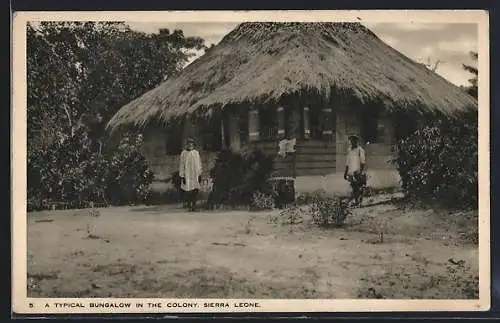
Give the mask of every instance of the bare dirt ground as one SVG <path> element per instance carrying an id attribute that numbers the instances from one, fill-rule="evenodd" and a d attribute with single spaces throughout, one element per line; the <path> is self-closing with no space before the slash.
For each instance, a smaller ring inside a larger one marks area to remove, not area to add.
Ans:
<path id="1" fill-rule="evenodd" d="M 188 213 L 176 206 L 146 207 L 117 207 L 100 209 L 101 217 L 91 218 L 87 210 L 73 210 L 30 213 L 28 217 L 28 296 L 33 297 L 60 297 L 247 298 L 348 298 L 443 299 L 478 298 L 478 247 L 471 237 L 477 234 L 477 212 L 462 213 L 420 209 L 405 210 L 394 203 L 356 209 L 344 228 L 320 229 L 305 221 L 299 224 L 270 224 L 269 216 L 278 212 L 219 211 Z"/>

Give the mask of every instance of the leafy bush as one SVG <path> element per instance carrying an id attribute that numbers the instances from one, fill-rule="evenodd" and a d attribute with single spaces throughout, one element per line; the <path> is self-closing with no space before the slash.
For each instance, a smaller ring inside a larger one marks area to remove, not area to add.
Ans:
<path id="1" fill-rule="evenodd" d="M 418 129 L 408 136 L 399 141 L 397 145 L 397 155 L 393 162 L 397 167 L 402 180 L 402 187 L 406 194 L 423 200 L 433 200 L 448 206 L 460 206 L 477 207 L 478 197 L 478 133 L 477 114 L 466 114 L 454 120 L 440 120 L 432 124 Z"/>
<path id="2" fill-rule="evenodd" d="M 275 200 L 274 196 L 269 194 L 265 194 L 259 191 L 255 191 L 253 195 L 252 200 L 250 205 L 253 210 L 268 210 L 273 209 L 275 204 Z"/>
<path id="3" fill-rule="evenodd" d="M 89 178 L 85 172 L 94 166 L 90 164 L 92 154 L 91 147 L 91 143 L 85 132 L 77 131 L 73 136 L 61 141 L 57 141 L 50 145 L 46 150 L 42 151 L 38 154 L 31 155 L 28 160 L 28 196 L 43 199 L 49 199 L 61 201 L 68 201 L 82 199 L 86 198 L 85 194 L 89 192 L 85 189 L 89 186 Z"/>
<path id="4" fill-rule="evenodd" d="M 321 189 L 322 190 L 317 190 L 313 192 L 305 192 L 298 194 L 298 195 L 296 199 L 296 204 L 299 205 L 305 205 L 312 204 L 316 198 L 326 197 L 326 191 Z"/>
<path id="5" fill-rule="evenodd" d="M 76 131 L 74 135 L 64 140 L 55 142 L 45 150 L 37 154 L 32 154 L 28 160 L 28 197 L 30 201 L 30 208 L 39 208 L 42 200 L 49 200 L 66 202 L 70 204 L 83 201 L 93 201 L 97 202 L 110 201 L 114 204 L 119 204 L 143 201 L 146 196 L 148 187 L 153 179 L 153 174 L 149 169 L 145 159 L 139 151 L 142 139 L 139 135 L 135 138 L 124 137 L 116 150 L 109 154 L 101 154 L 95 147 L 84 131 Z"/>
<path id="6" fill-rule="evenodd" d="M 44 207 L 42 199 L 38 197 L 28 197 L 27 202 L 27 211 L 29 212 L 42 210 Z"/>
<path id="7" fill-rule="evenodd" d="M 107 173 L 105 185 L 105 196 L 112 201 L 113 204 L 120 204 L 140 202 L 144 201 L 148 193 L 148 189 L 153 180 L 153 173 L 149 168 L 145 157 L 141 154 L 140 149 L 142 142 L 142 137 L 138 136 L 135 138 L 124 137 L 121 141 L 118 147 L 109 158 L 109 165 L 107 169 Z"/>
<path id="8" fill-rule="evenodd" d="M 209 173 L 213 180 L 213 184 L 210 203 L 214 204 L 239 205 L 251 205 L 255 191 L 263 194 L 272 195 L 272 187 L 267 181 L 272 171 L 273 163 L 272 158 L 263 154 L 261 151 L 255 150 L 248 152 L 237 153 L 226 150 L 219 152 L 214 166 Z"/>
<path id="9" fill-rule="evenodd" d="M 319 226 L 324 227 L 338 227 L 343 226 L 347 216 L 351 214 L 347 200 L 341 198 L 337 198 L 322 196 L 314 196 L 311 208 L 311 214 L 313 223 Z"/>

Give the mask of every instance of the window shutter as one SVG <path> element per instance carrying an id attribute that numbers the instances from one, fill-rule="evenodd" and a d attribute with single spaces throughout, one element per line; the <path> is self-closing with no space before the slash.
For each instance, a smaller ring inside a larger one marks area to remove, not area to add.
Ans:
<path id="1" fill-rule="evenodd" d="M 321 119 L 322 125 L 322 135 L 325 137 L 331 137 L 333 134 L 333 127 L 332 108 L 326 108 L 322 109 Z"/>
<path id="2" fill-rule="evenodd" d="M 248 122 L 248 131 L 249 131 L 248 135 L 249 141 L 258 141 L 259 139 L 260 132 L 259 125 L 259 111 L 257 108 L 253 107 L 249 109 Z"/>
<path id="3" fill-rule="evenodd" d="M 283 139 L 285 136 L 285 118 L 284 107 L 280 106 L 278 106 L 277 110 L 278 128 L 278 137 L 279 139 Z"/>
<path id="4" fill-rule="evenodd" d="M 310 121 L 310 114 L 309 107 L 304 107 L 303 110 L 303 123 L 304 135 L 304 139 L 309 139 L 311 138 Z"/>

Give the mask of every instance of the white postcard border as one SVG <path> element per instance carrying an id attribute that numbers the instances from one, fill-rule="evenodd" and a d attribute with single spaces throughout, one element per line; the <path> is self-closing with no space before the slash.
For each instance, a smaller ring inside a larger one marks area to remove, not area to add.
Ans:
<path id="1" fill-rule="evenodd" d="M 155 11 L 127 12 L 16 12 L 13 19 L 12 66 L 12 86 L 13 92 L 11 145 L 12 149 L 12 249 L 12 311 L 18 314 L 45 314 L 58 313 L 63 314 L 96 313 L 183 313 L 216 312 L 366 312 L 393 311 L 484 311 L 490 308 L 491 283 L 490 278 L 490 229 L 489 100 L 489 19 L 487 11 L 473 10 L 386 10 L 310 11 L 181 11 L 164 12 Z M 479 205 L 479 269 L 480 285 L 479 300 L 334 300 L 314 299 L 294 300 L 272 299 L 247 299 L 243 300 L 221 299 L 114 299 L 85 298 L 79 299 L 27 298 L 27 227 L 26 208 L 27 204 L 26 149 L 27 145 L 26 134 L 26 94 L 27 88 L 26 65 L 26 22 L 38 20 L 59 21 L 150 21 L 201 22 L 287 21 L 354 21 L 396 23 L 440 23 L 478 23 L 479 110 Z M 90 303 L 106 303 L 111 304 L 128 303 L 131 307 L 90 307 Z M 198 307 L 167 307 L 175 303 L 197 303 Z M 203 307 L 203 303 L 228 303 L 229 307 Z M 259 307 L 234 307 L 240 303 L 258 303 Z M 161 307 L 149 307 L 146 303 L 161 304 Z M 56 307 L 56 303 L 66 303 L 71 305 Z"/>

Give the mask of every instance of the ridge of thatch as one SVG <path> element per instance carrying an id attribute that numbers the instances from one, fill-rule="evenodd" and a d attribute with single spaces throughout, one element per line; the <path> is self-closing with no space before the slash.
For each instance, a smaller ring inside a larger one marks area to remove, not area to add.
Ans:
<path id="1" fill-rule="evenodd" d="M 305 91 L 314 91 L 327 98 L 335 91 L 349 94 L 362 102 L 383 101 L 387 109 L 418 107 L 424 110 L 449 115 L 470 109 L 477 109 L 477 101 L 459 88 L 424 66 L 415 62 L 383 42 L 375 34 L 359 23 L 257 23 L 242 23 L 223 38 L 220 43 L 189 65 L 175 77 L 168 80 L 122 107 L 107 124 L 110 130 L 129 123 L 139 127 L 155 117 L 164 120 L 198 111 L 211 112 L 211 108 L 246 102 L 263 103 L 277 100 L 284 95 Z"/>

